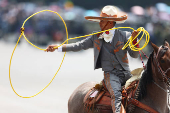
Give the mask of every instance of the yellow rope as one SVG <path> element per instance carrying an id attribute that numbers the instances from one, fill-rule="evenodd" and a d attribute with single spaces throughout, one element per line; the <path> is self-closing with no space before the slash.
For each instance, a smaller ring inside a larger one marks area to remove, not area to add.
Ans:
<path id="1" fill-rule="evenodd" d="M 47 49 L 43 49 L 38 47 L 30 42 L 26 37 L 24 33 L 25 28 L 24 27 L 25 24 L 27 20 L 39 13 L 47 11 L 50 12 L 57 14 L 61 19 L 63 22 L 66 30 L 66 34 L 67 40 L 66 40 L 60 45 L 54 48 L 57 48 L 61 46 L 67 42 L 68 45 L 68 41 L 74 39 L 85 37 L 93 35 L 107 31 L 109 31 L 115 29 L 128 28 L 133 30 L 134 32 L 134 29 L 130 27 L 121 27 L 109 29 L 107 30 L 94 33 L 82 36 L 71 38 L 68 39 L 68 33 L 66 24 L 62 17 L 56 12 L 49 10 L 43 10 L 38 12 L 37 12 L 28 17 L 24 22 L 21 28 L 21 35 L 20 35 L 18 40 L 15 46 L 10 59 L 9 70 L 9 78 L 10 84 L 12 88 L 16 95 L 20 96 L 18 97 L 26 98 L 30 98 L 35 96 L 39 94 L 49 86 L 54 79 L 57 74 L 59 71 L 64 60 L 66 52 L 65 52 L 61 63 L 58 70 L 57 71 L 52 79 L 48 84 L 48 85 L 44 87 L 41 91 L 36 94 L 32 96 L 26 97 L 22 96 L 17 93 L 16 92 L 13 87 L 11 80 L 10 72 L 12 59 L 13 57 L 13 55 L 18 44 L 20 40 L 21 36 L 24 36 L 25 40 L 33 46 L 38 49 L 45 51 Z M 129 46 L 133 51 L 139 51 L 146 47 L 147 43 L 148 45 L 149 40 L 150 36 L 149 38 L 149 33 L 142 27 L 138 28 L 137 31 L 139 31 L 138 35 L 133 39 L 131 36 L 130 38 L 127 43 L 126 43 L 122 49 L 124 50 L 125 49 Z M 144 35 L 145 33 L 146 37 L 146 40 L 144 46 L 140 48 L 136 48 L 135 46 L 140 42 Z M 143 34 L 139 41 L 138 41 L 134 46 L 132 42 L 133 42 L 142 31 L 143 31 Z"/>
<path id="2" fill-rule="evenodd" d="M 11 80 L 10 71 L 12 58 L 16 48 L 20 40 L 21 36 L 25 36 L 24 37 L 29 44 L 30 42 L 30 44 L 38 49 L 42 50 L 46 50 L 44 49 L 42 49 L 36 46 L 29 41 L 27 39 L 24 33 L 24 26 L 27 20 L 34 16 L 35 15 L 39 13 L 47 11 L 52 12 L 56 14 L 60 17 L 63 22 L 65 26 L 67 39 L 68 39 L 68 33 L 66 24 L 62 17 L 56 12 L 49 10 L 45 10 L 35 13 L 26 19 L 23 24 L 21 28 L 21 34 L 15 46 L 11 56 L 9 67 L 9 76 L 10 84 L 12 88 L 16 95 L 20 96 L 18 97 L 26 98 L 30 98 L 35 96 L 39 94 L 49 86 L 54 79 L 57 74 L 59 71 L 64 60 L 66 52 L 65 51 L 64 56 L 58 70 L 57 71 L 52 79 L 47 86 L 44 87 L 41 91 L 36 94 L 32 96 L 26 97 L 20 95 L 14 90 Z M 67 41 L 66 41 L 67 43 L 69 42 Z"/>

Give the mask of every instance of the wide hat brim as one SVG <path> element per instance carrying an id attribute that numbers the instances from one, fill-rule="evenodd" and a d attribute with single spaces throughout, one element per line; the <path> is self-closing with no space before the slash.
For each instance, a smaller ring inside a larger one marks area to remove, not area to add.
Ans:
<path id="1" fill-rule="evenodd" d="M 85 16 L 85 19 L 90 21 L 99 22 L 102 20 L 110 21 L 114 21 L 118 24 L 124 23 L 127 19 L 128 16 L 126 15 L 119 17 L 100 17 L 102 16 L 98 17 L 90 16 Z"/>

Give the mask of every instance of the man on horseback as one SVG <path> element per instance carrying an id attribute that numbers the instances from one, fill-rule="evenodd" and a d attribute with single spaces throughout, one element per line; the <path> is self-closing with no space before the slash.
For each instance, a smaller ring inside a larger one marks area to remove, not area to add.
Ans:
<path id="1" fill-rule="evenodd" d="M 94 69 L 102 68 L 104 72 L 104 79 L 105 85 L 110 93 L 112 100 L 111 102 L 112 106 L 113 113 L 120 113 L 121 105 L 121 97 L 122 99 L 121 90 L 121 86 L 125 84 L 125 83 L 131 76 L 131 75 L 128 62 L 127 52 L 127 50 L 131 57 L 136 58 L 138 57 L 138 52 L 136 51 L 132 51 L 129 47 L 124 50 L 122 50 L 122 48 L 126 43 L 130 37 L 131 35 L 134 39 L 138 33 L 137 31 L 133 31 L 132 34 L 130 32 L 117 30 L 114 29 L 103 33 L 91 36 L 79 42 L 70 44 L 66 44 L 58 48 L 57 47 L 58 51 L 63 51 L 61 52 L 70 51 L 78 51 L 83 49 L 85 50 L 89 48 L 94 48 Z M 91 21 L 99 22 L 100 27 L 102 31 L 105 30 L 109 29 L 114 28 L 115 24 L 117 24 L 124 23 L 127 18 L 126 14 L 125 16 L 118 17 L 117 11 L 115 7 L 111 6 L 105 6 L 102 10 L 100 16 L 101 17 L 98 17 L 88 16 L 84 18 Z M 46 50 L 48 53 L 48 51 L 52 52 L 56 50 L 53 48 L 58 46 L 56 45 L 49 45 Z M 136 38 L 133 42 L 134 45 L 137 41 L 137 39 Z"/>

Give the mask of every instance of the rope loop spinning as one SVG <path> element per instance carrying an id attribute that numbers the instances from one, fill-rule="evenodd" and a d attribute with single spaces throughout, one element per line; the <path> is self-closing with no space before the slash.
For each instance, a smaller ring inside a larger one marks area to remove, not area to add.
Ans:
<path id="1" fill-rule="evenodd" d="M 64 60 L 66 52 L 65 52 L 61 63 L 57 71 L 52 79 L 49 83 L 49 84 L 44 87 L 41 91 L 36 94 L 32 96 L 26 97 L 19 95 L 15 90 L 12 84 L 11 79 L 10 72 L 11 68 L 11 64 L 13 56 L 13 55 L 18 44 L 21 38 L 21 36 L 24 36 L 25 40 L 29 43 L 36 48 L 44 51 L 45 49 L 40 48 L 31 43 L 26 37 L 24 33 L 25 29 L 24 26 L 27 20 L 39 13 L 47 11 L 50 12 L 57 14 L 61 19 L 63 22 L 65 26 L 66 34 L 68 40 L 68 33 L 66 24 L 62 17 L 56 12 L 49 10 L 42 10 L 42 11 L 35 13 L 26 19 L 23 24 L 20 30 L 21 30 L 21 33 L 17 42 L 15 46 L 10 59 L 9 70 L 9 78 L 11 87 L 16 95 L 22 98 L 30 98 L 34 97 L 39 94 L 47 88 L 52 82 L 59 71 Z M 67 41 L 66 41 L 67 43 L 69 42 Z"/>
<path id="2" fill-rule="evenodd" d="M 132 35 L 129 40 L 127 42 L 122 49 L 123 50 L 127 48 L 129 46 L 131 50 L 135 51 L 139 51 L 145 48 L 149 42 L 150 38 L 149 33 L 142 27 L 141 27 L 136 30 L 140 32 L 135 36 L 137 37 L 133 38 Z M 142 39 L 144 36 L 145 34 L 146 38 L 144 45 L 140 48 L 139 48 L 134 47 L 138 44 L 139 44 L 139 43 Z M 140 35 L 142 31 L 143 33 L 141 37 L 138 42 L 134 45 L 133 46 L 133 42 L 139 35 L 139 33 Z"/>
<path id="3" fill-rule="evenodd" d="M 20 30 L 21 30 L 21 33 L 15 46 L 10 59 L 9 68 L 9 79 L 11 87 L 16 95 L 22 98 L 31 98 L 36 96 L 46 89 L 52 82 L 56 76 L 60 69 L 64 60 L 66 52 L 64 54 L 63 58 L 59 67 L 57 71 L 51 81 L 40 91 L 36 94 L 32 96 L 25 97 L 18 94 L 15 90 L 12 84 L 11 79 L 10 72 L 11 68 L 11 64 L 13 56 L 13 55 L 20 40 L 22 36 L 24 37 L 27 42 L 36 48 L 44 51 L 47 49 L 43 49 L 38 47 L 30 42 L 26 37 L 24 33 L 25 29 L 24 26 L 26 22 L 27 21 L 32 17 L 42 12 L 51 12 L 57 14 L 60 18 L 64 24 L 66 32 L 66 35 L 67 39 L 60 45 L 55 48 L 57 48 L 61 46 L 66 43 L 68 44 L 68 41 L 74 39 L 82 38 L 83 37 L 87 37 L 92 35 L 96 35 L 96 34 L 108 31 L 115 29 L 119 29 L 126 28 L 132 29 L 134 32 L 134 29 L 130 27 L 122 27 L 114 28 L 98 32 L 82 36 L 71 38 L 68 39 L 68 32 L 66 24 L 62 17 L 56 12 L 49 10 L 44 10 L 37 12 L 28 17 L 23 23 L 23 24 Z M 126 43 L 122 49 L 124 50 L 125 49 L 129 46 L 133 51 L 139 51 L 146 47 L 147 43 L 148 45 L 149 39 L 150 37 L 148 32 L 142 27 L 141 27 L 136 30 L 140 32 L 138 34 L 135 38 L 131 37 L 130 38 L 127 43 Z M 144 46 L 140 48 L 136 48 L 135 46 L 140 42 L 144 35 L 145 33 L 146 37 L 146 40 Z M 134 41 L 143 30 L 143 34 L 139 41 L 134 45 L 133 44 L 133 39 Z"/>

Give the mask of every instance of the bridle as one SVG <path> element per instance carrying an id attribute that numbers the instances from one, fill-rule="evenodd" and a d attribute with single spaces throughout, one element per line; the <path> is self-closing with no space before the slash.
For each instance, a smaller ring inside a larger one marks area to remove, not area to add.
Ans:
<path id="1" fill-rule="evenodd" d="M 161 50 L 162 47 L 165 51 L 166 52 L 169 48 L 166 46 L 162 46 L 160 47 L 159 48 L 157 54 L 154 52 L 154 56 L 153 57 L 155 60 L 156 64 L 155 65 L 157 66 L 158 72 L 162 75 L 163 79 L 163 83 L 164 82 L 166 83 L 166 86 L 167 84 L 167 89 L 165 89 L 158 84 L 154 81 L 153 82 L 154 84 L 166 93 L 168 93 L 168 107 L 170 104 L 169 98 L 170 96 L 170 78 L 166 75 L 167 73 L 170 69 L 170 68 L 166 69 L 166 71 L 164 71 L 161 67 L 159 62 L 158 61 L 158 56 Z M 165 81 L 166 78 L 166 81 L 168 82 L 166 82 Z"/>
<path id="2" fill-rule="evenodd" d="M 167 46 L 160 46 L 156 55 L 155 51 L 154 54 L 153 58 L 155 59 L 155 64 L 156 62 L 155 66 L 156 64 L 158 71 L 162 76 L 163 77 L 163 81 L 164 83 L 166 79 L 167 83 L 166 81 L 167 86 L 170 86 L 170 79 L 167 75 L 167 72 L 170 71 L 170 68 L 166 69 L 166 71 L 164 71 L 161 67 L 159 62 L 158 61 L 158 56 L 162 48 L 166 51 L 165 52 L 169 49 Z M 155 82 L 154 81 L 154 83 L 155 83 Z"/>

